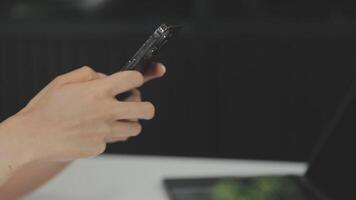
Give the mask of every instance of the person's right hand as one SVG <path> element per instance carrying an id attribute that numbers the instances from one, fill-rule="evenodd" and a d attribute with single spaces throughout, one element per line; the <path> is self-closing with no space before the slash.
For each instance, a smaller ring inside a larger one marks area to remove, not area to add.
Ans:
<path id="1" fill-rule="evenodd" d="M 140 87 L 144 82 L 144 76 L 138 72 L 133 71 L 116 73 L 110 76 L 100 78 L 100 75 L 88 67 L 84 67 L 67 74 L 58 77 L 53 81 L 42 91 L 20 112 L 12 118 L 17 122 L 18 128 L 22 127 L 22 131 L 16 137 L 17 142 L 24 146 L 31 154 L 32 160 L 41 161 L 68 161 L 80 158 L 96 156 L 104 152 L 106 145 L 105 138 L 113 134 L 119 133 L 124 137 L 129 137 L 137 135 L 141 130 L 141 126 L 136 119 L 152 119 L 154 115 L 154 106 L 148 102 L 120 102 L 114 97 L 119 94 Z"/>

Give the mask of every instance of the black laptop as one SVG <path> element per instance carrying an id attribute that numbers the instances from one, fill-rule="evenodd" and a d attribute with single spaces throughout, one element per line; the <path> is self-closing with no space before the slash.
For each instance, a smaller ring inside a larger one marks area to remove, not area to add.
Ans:
<path id="1" fill-rule="evenodd" d="M 304 176 L 270 176 L 248 177 L 223 177 L 209 178 L 187 179 L 165 179 L 164 184 L 172 200 L 356 200 L 356 177 L 355 173 L 356 143 L 354 139 L 356 135 L 356 86 L 354 85 L 340 105 L 335 115 L 325 130 L 325 134 L 321 142 L 317 147 L 311 160 L 308 164 L 308 169 Z"/>

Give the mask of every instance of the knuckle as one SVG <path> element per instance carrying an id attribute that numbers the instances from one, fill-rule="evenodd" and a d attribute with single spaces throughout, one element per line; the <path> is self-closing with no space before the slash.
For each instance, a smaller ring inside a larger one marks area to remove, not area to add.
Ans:
<path id="1" fill-rule="evenodd" d="M 60 75 L 56 77 L 53 81 L 53 83 L 58 84 L 63 83 L 65 78 L 65 75 Z"/>
<path id="2" fill-rule="evenodd" d="M 89 78 L 95 78 L 97 75 L 96 71 L 91 68 L 92 67 L 87 66 L 83 66 L 81 69 L 82 73 L 83 73 Z"/>
<path id="3" fill-rule="evenodd" d="M 104 119 L 108 121 L 112 121 L 116 120 L 116 119 L 118 115 L 118 113 L 113 110 L 115 109 L 113 109 L 109 110 L 110 111 L 104 113 L 103 116 Z"/>
<path id="4" fill-rule="evenodd" d="M 116 85 L 117 83 L 115 82 L 117 81 L 112 78 L 110 78 L 103 82 L 103 84 L 99 85 L 98 88 L 100 88 L 102 92 L 106 94 L 111 96 L 112 94 L 113 96 L 114 89 L 113 89 Z"/>
<path id="5" fill-rule="evenodd" d="M 123 106 L 121 102 L 115 102 L 111 104 L 110 103 L 107 107 L 107 109 L 105 109 L 108 117 L 110 120 L 115 119 L 119 116 L 124 116 L 128 114 L 129 112 L 129 111 L 126 106 Z"/>
<path id="6" fill-rule="evenodd" d="M 129 71 L 131 78 L 131 79 L 136 86 L 138 87 L 142 85 L 143 85 L 144 81 L 144 77 L 143 77 L 142 73 L 141 73 L 137 71 L 131 71 L 130 73 Z"/>
<path id="7" fill-rule="evenodd" d="M 96 83 L 98 82 L 94 82 L 92 83 L 91 84 L 91 88 L 93 92 L 93 94 L 97 96 L 98 97 L 105 97 L 103 98 L 111 97 L 111 90 L 112 90 L 110 86 L 111 85 L 105 84 L 101 84 L 103 85 Z"/>
<path id="8" fill-rule="evenodd" d="M 86 94 L 90 97 L 94 99 L 99 99 L 97 98 L 105 97 L 105 93 L 99 88 L 94 84 L 92 83 L 84 83 L 83 85 L 85 88 Z"/>
<path id="9" fill-rule="evenodd" d="M 92 68 L 86 65 L 85 65 L 80 68 L 84 71 L 89 71 L 87 72 L 94 71 Z"/>

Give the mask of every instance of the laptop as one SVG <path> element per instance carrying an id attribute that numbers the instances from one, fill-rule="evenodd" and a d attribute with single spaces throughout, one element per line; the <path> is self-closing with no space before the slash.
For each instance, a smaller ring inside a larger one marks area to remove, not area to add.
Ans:
<path id="1" fill-rule="evenodd" d="M 164 183 L 169 195 L 172 200 L 352 200 L 356 199 L 356 174 L 355 176 L 356 167 L 354 163 L 356 155 L 356 143 L 354 139 L 356 134 L 356 85 L 353 85 L 343 101 L 342 101 L 327 128 L 320 143 L 316 147 L 311 159 L 308 163 L 308 168 L 306 173 L 302 176 L 289 175 L 279 176 L 275 176 L 235 177 L 195 178 L 193 179 L 165 179 Z"/>

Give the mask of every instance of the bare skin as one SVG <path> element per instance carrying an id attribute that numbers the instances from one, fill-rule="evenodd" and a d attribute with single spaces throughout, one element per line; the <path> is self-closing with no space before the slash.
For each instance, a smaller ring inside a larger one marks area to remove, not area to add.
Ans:
<path id="1" fill-rule="evenodd" d="M 151 103 L 142 102 L 140 92 L 136 88 L 140 87 L 143 83 L 160 77 L 164 75 L 166 69 L 160 64 L 155 64 L 151 71 L 143 76 L 136 72 L 129 72 L 119 73 L 108 76 L 98 73 L 87 67 L 82 68 L 61 76 L 57 78 L 44 89 L 21 111 L 4 122 L 0 124 L 0 199 L 7 200 L 18 199 L 44 184 L 54 176 L 60 172 L 74 160 L 81 158 L 97 156 L 104 151 L 107 143 L 124 141 L 131 137 L 138 135 L 141 129 L 138 119 L 151 119 L 154 114 L 154 108 Z M 113 96 L 131 90 L 133 94 L 125 100 L 118 102 Z"/>

